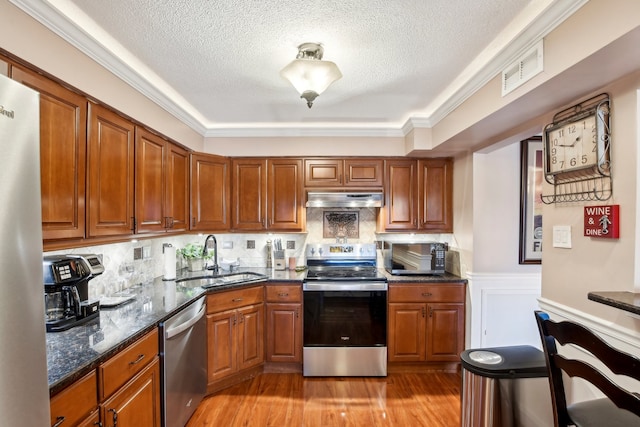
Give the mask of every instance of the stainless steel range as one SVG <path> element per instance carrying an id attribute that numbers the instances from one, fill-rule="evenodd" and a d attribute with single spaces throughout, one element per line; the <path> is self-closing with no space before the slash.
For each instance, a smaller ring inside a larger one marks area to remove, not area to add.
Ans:
<path id="1" fill-rule="evenodd" d="M 305 251 L 308 271 L 303 283 L 304 315 L 303 376 L 387 376 L 387 279 L 376 267 L 376 244 L 317 244 L 307 246 Z"/>

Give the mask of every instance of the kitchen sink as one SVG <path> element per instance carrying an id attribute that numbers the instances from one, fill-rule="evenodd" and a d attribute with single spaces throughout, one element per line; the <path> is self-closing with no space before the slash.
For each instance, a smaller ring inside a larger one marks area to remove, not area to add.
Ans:
<path id="1" fill-rule="evenodd" d="M 250 272 L 240 272 L 238 273 L 233 273 L 210 276 L 208 275 L 182 279 L 176 281 L 179 285 L 187 287 L 196 287 L 209 288 L 226 285 L 245 284 L 261 282 L 266 281 L 268 277 L 262 274 Z"/>

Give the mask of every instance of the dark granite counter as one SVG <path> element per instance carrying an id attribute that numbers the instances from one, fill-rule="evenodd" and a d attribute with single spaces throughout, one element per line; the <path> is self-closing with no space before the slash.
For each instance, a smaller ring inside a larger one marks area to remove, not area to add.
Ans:
<path id="1" fill-rule="evenodd" d="M 627 291 L 603 291 L 601 292 L 590 292 L 587 299 L 597 302 L 617 308 L 640 316 L 640 293 L 636 293 Z"/>
<path id="2" fill-rule="evenodd" d="M 218 286 L 206 289 L 180 281 L 184 279 L 213 276 L 210 271 L 193 272 L 181 271 L 176 281 L 164 281 L 158 277 L 152 282 L 130 288 L 126 291 L 134 295 L 136 300 L 114 308 L 101 308 L 99 318 L 83 325 L 77 326 L 67 331 L 46 334 L 48 373 L 50 395 L 54 395 L 89 372 L 124 348 L 155 328 L 161 322 L 169 318 L 204 294 L 218 292 L 240 287 L 251 286 L 255 284 L 235 284 Z M 295 282 L 301 283 L 307 271 L 276 270 L 264 268 L 242 268 L 237 271 L 264 274 L 267 278 L 266 286 L 270 283 Z M 441 276 L 392 276 L 382 270 L 387 277 L 390 285 L 397 283 L 466 283 L 465 279 L 449 274 Z"/>

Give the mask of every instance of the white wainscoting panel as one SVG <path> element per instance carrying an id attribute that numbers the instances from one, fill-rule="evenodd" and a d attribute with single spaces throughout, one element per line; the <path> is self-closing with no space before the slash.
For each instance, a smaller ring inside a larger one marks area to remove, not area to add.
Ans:
<path id="1" fill-rule="evenodd" d="M 469 332 L 469 348 L 479 348 L 518 345 L 531 345 L 541 348 L 539 335 L 533 312 L 538 308 L 538 300 L 541 290 L 541 276 L 537 274 L 499 274 L 471 273 L 467 275 L 469 292 L 470 327 Z"/>

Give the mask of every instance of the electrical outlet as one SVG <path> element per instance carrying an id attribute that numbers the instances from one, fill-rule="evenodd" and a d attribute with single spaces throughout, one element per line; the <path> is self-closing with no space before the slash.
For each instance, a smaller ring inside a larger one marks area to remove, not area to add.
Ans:
<path id="1" fill-rule="evenodd" d="M 249 249 L 255 249 L 255 240 L 247 240 L 246 244 L 246 248 Z"/>
<path id="2" fill-rule="evenodd" d="M 286 249 L 294 250 L 295 248 L 295 241 L 287 240 L 286 243 Z"/>
<path id="3" fill-rule="evenodd" d="M 142 247 L 138 247 L 133 249 L 133 259 L 135 260 L 139 260 L 143 258 L 143 249 Z"/>

